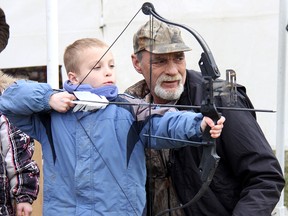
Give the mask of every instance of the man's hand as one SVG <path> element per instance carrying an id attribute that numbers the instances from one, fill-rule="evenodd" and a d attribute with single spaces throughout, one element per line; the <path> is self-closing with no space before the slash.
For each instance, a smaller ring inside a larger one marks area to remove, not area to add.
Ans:
<path id="1" fill-rule="evenodd" d="M 20 203 L 16 204 L 17 212 L 17 216 L 31 216 L 32 212 L 33 208 L 32 210 L 32 205 L 30 203 L 26 202 L 22 203 Z"/>
<path id="2" fill-rule="evenodd" d="M 201 123 L 201 130 L 204 131 L 207 125 L 211 128 L 210 131 L 211 137 L 214 138 L 218 138 L 221 134 L 223 126 L 224 128 L 225 117 L 221 116 L 222 117 L 218 120 L 216 126 L 214 123 L 212 119 L 208 117 L 204 117 Z"/>
<path id="3" fill-rule="evenodd" d="M 71 101 L 76 100 L 76 97 L 74 95 L 67 92 L 58 92 L 60 93 L 56 93 L 52 95 L 51 96 L 49 102 L 50 107 L 56 111 L 59 112 L 64 113 L 68 111 L 68 110 L 76 105 L 71 102 Z"/>

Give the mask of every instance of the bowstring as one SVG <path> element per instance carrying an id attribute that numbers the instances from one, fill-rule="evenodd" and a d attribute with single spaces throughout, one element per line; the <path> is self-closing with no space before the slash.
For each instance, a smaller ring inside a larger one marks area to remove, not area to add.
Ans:
<path id="1" fill-rule="evenodd" d="M 148 145 L 147 145 L 149 150 L 148 161 L 147 178 L 148 176 L 148 191 L 145 192 L 148 193 L 147 199 L 148 205 L 147 209 L 148 213 L 147 216 L 152 216 L 153 210 L 153 202 L 154 198 L 152 197 L 154 193 L 152 185 L 152 178 L 153 180 L 152 171 L 152 161 L 151 142 L 151 138 L 152 140 L 151 133 L 152 124 L 151 122 L 152 108 L 153 98 L 150 90 L 149 105 L 149 120 L 148 139 Z M 153 44 L 152 40 L 149 40 L 149 45 L 150 49 L 149 56 L 149 74 L 150 78 L 149 85 L 151 89 L 152 83 L 152 55 L 151 51 L 152 51 Z M 150 38 L 153 38 L 153 19 L 152 15 L 149 15 L 150 31 Z"/>
<path id="2" fill-rule="evenodd" d="M 142 9 L 142 7 L 141 7 L 132 18 L 121 32 L 112 43 L 107 49 L 104 53 L 100 58 L 94 65 L 81 81 L 77 86 L 75 89 L 75 92 L 78 88 L 85 80 L 93 70 L 103 58 L 107 53 L 113 46 L 118 40 L 126 30 L 131 23 L 139 13 Z"/>

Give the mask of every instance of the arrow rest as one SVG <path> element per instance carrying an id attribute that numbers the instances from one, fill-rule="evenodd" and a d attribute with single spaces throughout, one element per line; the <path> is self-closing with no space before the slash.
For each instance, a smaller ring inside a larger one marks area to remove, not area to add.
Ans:
<path id="1" fill-rule="evenodd" d="M 234 70 L 230 69 L 226 70 L 226 80 L 220 80 L 218 79 L 214 80 L 213 85 L 213 96 L 216 97 L 221 97 L 223 102 L 224 100 L 225 102 L 225 106 L 232 107 L 236 105 L 237 99 L 237 88 L 236 77 L 236 73 Z"/>

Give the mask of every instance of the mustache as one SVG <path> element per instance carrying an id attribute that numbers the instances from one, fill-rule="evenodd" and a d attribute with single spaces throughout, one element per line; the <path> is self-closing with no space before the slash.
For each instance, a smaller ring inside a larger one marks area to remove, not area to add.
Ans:
<path id="1" fill-rule="evenodd" d="M 178 74 L 174 76 L 171 76 L 163 74 L 164 75 L 162 75 L 158 78 L 157 83 L 159 83 L 167 81 L 180 81 L 181 83 L 182 79 L 182 76 Z"/>

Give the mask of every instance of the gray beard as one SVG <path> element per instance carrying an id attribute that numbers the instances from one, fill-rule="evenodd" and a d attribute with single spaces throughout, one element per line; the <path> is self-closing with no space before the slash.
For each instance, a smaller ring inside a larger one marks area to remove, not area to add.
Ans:
<path id="1" fill-rule="evenodd" d="M 181 95 L 184 90 L 184 86 L 181 82 L 176 90 L 171 90 L 171 91 L 164 89 L 160 86 L 161 85 L 157 83 L 154 90 L 155 94 L 159 97 L 165 100 L 177 100 L 179 99 Z"/>

